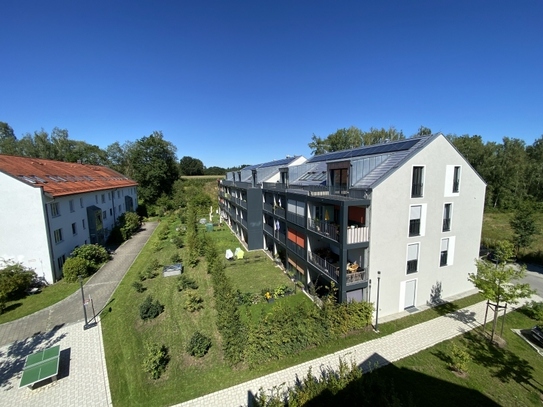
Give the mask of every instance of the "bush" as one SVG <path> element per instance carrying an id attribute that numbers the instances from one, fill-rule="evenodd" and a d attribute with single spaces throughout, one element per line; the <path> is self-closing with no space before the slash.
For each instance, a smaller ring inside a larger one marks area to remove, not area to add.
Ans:
<path id="1" fill-rule="evenodd" d="M 184 309 L 185 309 L 190 312 L 194 312 L 199 310 L 203 308 L 203 301 L 202 297 L 198 295 L 191 292 L 187 293 L 187 298 L 185 302 Z"/>
<path id="2" fill-rule="evenodd" d="M 172 264 L 178 263 L 182 263 L 182 258 L 180 254 L 181 253 L 176 252 L 171 256 L 170 260 Z"/>
<path id="3" fill-rule="evenodd" d="M 178 277 L 177 282 L 178 291 L 182 291 L 188 288 L 193 289 L 197 289 L 198 285 L 195 280 L 189 277 L 184 274 L 183 274 Z"/>
<path id="4" fill-rule="evenodd" d="M 191 356 L 202 357 L 206 354 L 211 346 L 211 339 L 197 331 L 192 335 L 192 336 L 188 345 L 187 344 L 186 350 Z"/>
<path id="5" fill-rule="evenodd" d="M 142 283 L 138 281 L 134 281 L 136 282 L 133 282 L 132 287 L 139 293 L 141 293 L 145 291 L 145 289 Z"/>
<path id="6" fill-rule="evenodd" d="M 80 257 L 69 257 L 65 262 L 63 266 L 63 274 L 65 281 L 70 282 L 76 282 L 79 276 L 88 277 L 94 269 L 90 266 L 89 261 L 84 259 Z"/>
<path id="7" fill-rule="evenodd" d="M 543 302 L 530 301 L 530 302 L 525 305 L 522 310 L 523 310 L 524 315 L 525 314 L 532 319 L 540 321 L 543 321 Z"/>
<path id="8" fill-rule="evenodd" d="M 21 263 L 7 262 L 0 271 L 0 313 L 4 311 L 6 301 L 17 299 L 25 295 L 25 293 L 30 287 L 37 274 L 32 269 L 24 267 Z"/>
<path id="9" fill-rule="evenodd" d="M 145 372 L 150 374 L 150 377 L 155 380 L 159 378 L 164 371 L 170 359 L 168 353 L 168 349 L 163 345 L 159 345 L 155 343 L 146 343 L 145 348 L 146 346 L 147 355 L 143 362 L 143 367 Z"/>
<path id="10" fill-rule="evenodd" d="M 156 318 L 163 310 L 164 308 L 157 299 L 155 302 L 149 294 L 140 306 L 140 315 L 141 319 L 145 320 L 152 319 Z"/>
<path id="11" fill-rule="evenodd" d="M 97 270 L 100 265 L 108 261 L 110 257 L 109 254 L 105 248 L 97 244 L 88 244 L 76 248 L 71 252 L 71 257 L 76 257 L 81 258 L 87 261 L 89 265 L 92 269 L 91 273 Z"/>
<path id="12" fill-rule="evenodd" d="M 467 372 L 467 368 L 468 362 L 472 359 L 466 349 L 457 345 L 453 342 L 449 352 L 451 352 L 450 357 L 450 361 L 449 366 L 451 369 L 460 373 L 464 373 Z"/>

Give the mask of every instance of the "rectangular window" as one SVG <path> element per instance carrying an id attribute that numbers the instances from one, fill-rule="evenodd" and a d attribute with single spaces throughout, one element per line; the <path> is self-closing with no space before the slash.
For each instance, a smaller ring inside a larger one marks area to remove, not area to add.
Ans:
<path id="1" fill-rule="evenodd" d="M 408 245 L 407 262 L 407 274 L 409 274 L 414 273 L 418 271 L 418 261 L 419 249 L 419 245 L 418 243 L 416 244 L 412 244 Z"/>
<path id="2" fill-rule="evenodd" d="M 114 215 L 113 214 L 113 211 L 111 207 L 109 210 L 110 216 Z"/>
<path id="3" fill-rule="evenodd" d="M 70 212 L 74 212 L 75 211 L 74 206 L 74 202 L 73 200 L 69 200 L 69 202 Z"/>
<path id="4" fill-rule="evenodd" d="M 84 207 L 83 198 L 80 198 L 80 207 L 83 208 Z"/>
<path id="5" fill-rule="evenodd" d="M 460 176 L 460 166 L 455 166 L 454 168 L 453 187 L 452 191 L 453 193 L 457 193 L 459 192 Z"/>
<path id="6" fill-rule="evenodd" d="M 55 243 L 58 243 L 62 241 L 62 230 L 61 228 L 54 231 L 54 237 Z"/>
<path id="7" fill-rule="evenodd" d="M 447 238 L 441 240 L 440 264 L 441 267 L 449 265 L 448 264 L 448 257 L 449 243 L 449 239 Z"/>
<path id="8" fill-rule="evenodd" d="M 421 232 L 420 233 L 421 225 L 421 220 L 422 206 L 418 205 L 416 206 L 411 206 L 410 211 L 409 237 L 410 236 L 420 236 Z"/>
<path id="9" fill-rule="evenodd" d="M 443 232 L 447 232 L 451 230 L 451 218 L 452 204 L 448 203 L 444 205 L 443 220 L 443 225 L 442 230 Z"/>
<path id="10" fill-rule="evenodd" d="M 106 194 L 101 194 L 101 202 L 104 203 L 106 202 L 105 195 Z"/>
<path id="11" fill-rule="evenodd" d="M 65 261 L 65 255 L 63 255 L 57 258 L 57 260 L 58 270 L 61 271 L 63 267 L 63 265 Z"/>
<path id="12" fill-rule="evenodd" d="M 75 235 L 77 234 L 76 223 L 72 223 L 72 234 Z"/>
<path id="13" fill-rule="evenodd" d="M 123 213 L 121 211 L 121 205 L 119 205 L 118 208 L 119 214 Z"/>
<path id="14" fill-rule="evenodd" d="M 60 216 L 59 208 L 59 204 L 58 202 L 54 202 L 50 204 L 51 206 L 51 216 L 54 217 Z"/>
<path id="15" fill-rule="evenodd" d="M 422 197 L 423 195 L 423 185 L 424 171 L 424 167 L 418 166 L 414 166 L 413 169 L 412 186 L 412 190 L 411 194 L 412 198 Z"/>
<path id="16" fill-rule="evenodd" d="M 107 219 L 107 212 L 105 211 L 104 210 L 102 214 L 102 218 L 103 220 Z"/>
<path id="17" fill-rule="evenodd" d="M 85 220 L 86 219 L 82 219 L 82 225 L 83 229 L 86 229 Z"/>
<path id="18" fill-rule="evenodd" d="M 97 205 L 98 203 L 98 196 L 96 193 L 95 197 L 95 201 Z"/>

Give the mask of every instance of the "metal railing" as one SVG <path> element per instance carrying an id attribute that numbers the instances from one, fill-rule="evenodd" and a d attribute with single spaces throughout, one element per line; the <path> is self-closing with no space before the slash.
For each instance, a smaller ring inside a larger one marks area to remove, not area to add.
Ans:
<path id="1" fill-rule="evenodd" d="M 324 236 L 330 237 L 332 239 L 339 242 L 339 226 L 330 222 L 311 219 L 308 219 L 308 229 L 312 230 Z"/>
<path id="2" fill-rule="evenodd" d="M 347 273 L 346 276 L 346 284 L 349 285 L 360 283 L 366 281 L 367 281 L 367 274 L 365 270 L 364 270 L 352 273 Z"/>
<path id="3" fill-rule="evenodd" d="M 305 253 L 305 249 L 290 240 L 287 240 L 287 248 L 288 248 L 299 256 L 304 259 L 306 258 Z"/>
<path id="4" fill-rule="evenodd" d="M 325 274 L 332 278 L 337 283 L 339 276 L 339 267 L 329 263 L 324 259 L 310 251 L 308 251 L 308 260 L 318 268 Z"/>

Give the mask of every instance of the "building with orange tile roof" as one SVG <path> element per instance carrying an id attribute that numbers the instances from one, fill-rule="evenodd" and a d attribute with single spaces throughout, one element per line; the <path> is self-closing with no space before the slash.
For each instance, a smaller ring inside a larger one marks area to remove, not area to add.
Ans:
<path id="1" fill-rule="evenodd" d="M 107 167 L 24 157 L 0 155 L 0 262 L 13 261 L 19 262 L 35 270 L 38 275 L 51 283 L 59 280 L 62 276 L 62 265 L 75 247 L 90 243 L 104 244 L 118 217 L 127 211 L 135 211 L 137 204 L 137 183 L 123 175 Z"/>

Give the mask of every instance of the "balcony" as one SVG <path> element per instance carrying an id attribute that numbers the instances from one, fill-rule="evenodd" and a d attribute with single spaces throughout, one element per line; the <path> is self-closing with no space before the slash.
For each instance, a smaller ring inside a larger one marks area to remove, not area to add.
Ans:
<path id="1" fill-rule="evenodd" d="M 348 272 L 346 275 L 346 285 L 351 285 L 361 283 L 367 281 L 367 272 L 363 269 L 359 268 L 360 271 L 352 272 Z"/>
<path id="2" fill-rule="evenodd" d="M 263 209 L 268 212 L 271 213 L 273 213 L 273 206 L 269 203 L 264 203 L 263 205 Z"/>
<path id="3" fill-rule="evenodd" d="M 238 203 L 242 208 L 247 209 L 247 204 L 246 200 L 242 199 L 238 201 L 240 202 Z"/>
<path id="4" fill-rule="evenodd" d="M 286 242 L 286 237 L 285 233 L 284 233 L 280 231 L 274 231 L 274 237 L 282 243 L 285 244 Z"/>
<path id="5" fill-rule="evenodd" d="M 273 235 L 273 226 L 267 225 L 269 224 L 264 224 L 263 227 L 265 232 L 266 232 L 271 235 Z"/>
<path id="6" fill-rule="evenodd" d="M 329 259 L 327 260 L 321 257 L 310 251 L 308 251 L 308 260 L 314 265 L 322 272 L 328 276 L 337 283 L 339 278 L 339 267 L 335 264 L 330 262 L 333 260 Z"/>
<path id="7" fill-rule="evenodd" d="M 242 218 L 239 219 L 242 225 L 246 228 L 248 227 L 247 224 L 247 220 L 246 220 Z"/>
<path id="8" fill-rule="evenodd" d="M 295 253 L 300 257 L 303 259 L 305 259 L 306 258 L 305 253 L 305 249 L 297 244 L 290 240 L 287 240 L 287 248 L 288 248 Z"/>
<path id="9" fill-rule="evenodd" d="M 285 217 L 285 209 L 279 206 L 275 206 L 274 209 L 274 213 L 278 216 L 284 219 Z"/>
<path id="10" fill-rule="evenodd" d="M 287 213 L 287 220 L 291 222 L 301 226 L 305 226 L 305 217 L 289 211 Z"/>
<path id="11" fill-rule="evenodd" d="M 308 219 L 308 229 L 312 230 L 322 235 L 330 238 L 338 242 L 339 242 L 339 226 L 335 224 L 325 221 L 321 221 L 312 219 Z"/>
<path id="12" fill-rule="evenodd" d="M 369 242 L 369 227 L 365 226 L 349 226 L 347 230 L 347 244 L 352 244 L 356 243 Z"/>

